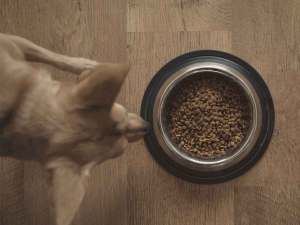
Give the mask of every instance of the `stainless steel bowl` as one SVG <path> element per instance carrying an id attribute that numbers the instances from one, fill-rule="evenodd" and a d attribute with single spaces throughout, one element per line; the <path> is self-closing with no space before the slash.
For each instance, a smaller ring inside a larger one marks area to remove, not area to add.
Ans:
<path id="1" fill-rule="evenodd" d="M 144 96 L 141 109 L 141 116 L 152 124 L 152 128 L 149 134 L 145 137 L 145 141 L 150 153 L 157 161 L 161 165 L 172 174 L 186 180 L 198 183 L 209 183 L 222 182 L 240 175 L 252 167 L 263 154 L 268 146 L 272 135 L 274 124 L 274 110 L 272 98 L 266 85 L 261 77 L 256 70 L 244 61 L 230 54 L 222 52 L 209 50 L 205 50 L 187 53 L 174 59 L 167 64 L 154 76 L 147 89 Z M 247 135 L 235 151 L 226 154 L 222 158 L 210 159 L 201 159 L 192 157 L 180 150 L 170 137 L 167 129 L 166 106 L 170 98 L 168 98 L 173 89 L 182 82 L 185 78 L 193 76 L 200 76 L 208 72 L 229 79 L 233 81 L 240 86 L 248 100 L 251 111 L 251 120 Z"/>
<path id="2" fill-rule="evenodd" d="M 158 93 L 155 101 L 153 113 L 153 121 L 156 121 L 153 125 L 155 135 L 158 137 L 158 140 L 165 153 L 175 161 L 184 166 L 199 171 L 217 171 L 225 169 L 238 163 L 245 158 L 252 149 L 256 142 L 261 129 L 261 103 L 252 85 L 243 75 L 240 71 L 226 65 L 214 62 L 197 62 L 179 70 L 173 75 L 165 81 Z M 219 76 L 223 76 L 232 80 L 241 86 L 248 98 L 251 110 L 251 124 L 248 133 L 238 148 L 230 154 L 214 160 L 203 160 L 196 158 L 194 158 L 186 154 L 174 144 L 168 134 L 167 125 L 167 120 L 165 114 L 165 107 L 169 98 L 168 97 L 172 90 L 184 79 L 191 76 L 201 76 L 201 74 L 208 72 L 215 74 Z"/>

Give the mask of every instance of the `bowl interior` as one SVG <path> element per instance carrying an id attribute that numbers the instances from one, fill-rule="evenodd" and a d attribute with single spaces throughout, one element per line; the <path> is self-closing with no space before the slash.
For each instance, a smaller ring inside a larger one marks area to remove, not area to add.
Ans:
<path id="1" fill-rule="evenodd" d="M 230 75 L 223 72 L 217 71 L 209 71 L 205 70 L 203 71 L 193 71 L 183 77 L 176 80 L 173 85 L 168 88 L 165 94 L 165 100 L 161 112 L 161 121 L 164 134 L 165 134 L 165 138 L 169 145 L 171 144 L 172 148 L 176 150 L 178 154 L 189 160 L 196 161 L 199 163 L 204 162 L 202 161 L 210 162 L 223 160 L 237 153 L 241 146 L 245 145 L 251 134 L 251 130 L 253 129 L 253 121 L 252 117 L 253 113 L 253 105 L 251 102 L 251 98 L 248 92 L 244 87 L 237 79 L 233 79 Z M 242 140 L 240 142 L 235 148 L 228 151 L 223 155 L 221 156 L 209 158 L 196 157 L 190 154 L 185 151 L 175 143 L 171 135 L 168 127 L 170 123 L 168 116 L 168 108 L 171 103 L 174 102 L 175 96 L 178 96 L 178 92 L 181 87 L 183 83 L 192 82 L 197 79 L 203 79 L 209 82 L 214 80 L 218 80 L 226 85 L 230 85 L 235 87 L 246 102 L 242 103 L 248 106 L 249 112 L 249 117 L 247 118 L 249 125 Z"/>

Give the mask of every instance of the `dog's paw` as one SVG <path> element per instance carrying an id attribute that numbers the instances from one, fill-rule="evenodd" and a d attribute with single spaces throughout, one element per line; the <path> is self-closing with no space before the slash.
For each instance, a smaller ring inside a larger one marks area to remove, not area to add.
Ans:
<path id="1" fill-rule="evenodd" d="M 84 58 L 78 58 L 78 62 L 77 62 L 79 66 L 83 69 L 81 70 L 89 70 L 93 69 L 100 64 L 99 63 L 99 62 L 92 60 Z"/>
<path id="2" fill-rule="evenodd" d="M 95 69 L 94 68 L 99 65 L 99 62 L 92 60 L 84 58 L 70 58 L 67 63 L 72 71 L 79 74 L 83 72 L 83 71 Z"/>

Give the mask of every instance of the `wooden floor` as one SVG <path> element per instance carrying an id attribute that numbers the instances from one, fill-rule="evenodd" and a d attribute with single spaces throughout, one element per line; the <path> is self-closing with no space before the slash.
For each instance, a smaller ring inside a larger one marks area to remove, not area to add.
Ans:
<path id="1" fill-rule="evenodd" d="M 294 0 L 145 0 L 30 0 L 0 0 L 0 32 L 7 32 L 23 36 L 47 48 L 70 55 L 88 57 L 101 61 L 131 61 L 132 69 L 120 96 L 120 101 L 133 111 L 139 111 L 142 95 L 148 83 L 158 69 L 165 63 L 179 54 L 196 49 L 218 49 L 232 53 L 243 58 L 253 65 L 262 75 L 269 87 L 274 99 L 276 114 L 276 125 L 272 142 L 263 158 L 253 169 L 243 176 L 227 183 L 216 185 L 197 185 L 188 183 L 171 176 L 158 166 L 148 153 L 142 141 L 132 145 L 120 159 L 104 163 L 94 171 L 86 198 L 73 224 L 78 225 L 215 225 L 300 225 L 300 20 L 300 0 Z M 0 162 L 0 225 L 47 225 L 49 220 L 46 198 L 46 184 L 43 171 L 36 163 L 24 163 L 2 158 Z"/>

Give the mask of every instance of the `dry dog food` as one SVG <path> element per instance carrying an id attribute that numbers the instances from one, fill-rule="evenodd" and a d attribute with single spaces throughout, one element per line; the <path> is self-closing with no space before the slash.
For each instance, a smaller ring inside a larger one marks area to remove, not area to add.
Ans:
<path id="1" fill-rule="evenodd" d="M 250 124 L 251 116 L 251 109 L 248 103 L 248 100 L 243 91 L 236 83 L 227 78 L 218 76 L 214 74 L 202 74 L 199 76 L 193 76 L 182 81 L 170 94 L 166 108 L 166 114 L 169 136 L 181 150 L 191 156 L 201 159 L 216 159 L 234 151 L 241 143 L 243 139 L 246 135 Z"/>

